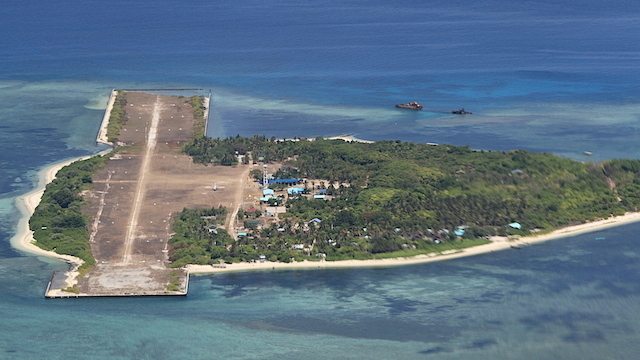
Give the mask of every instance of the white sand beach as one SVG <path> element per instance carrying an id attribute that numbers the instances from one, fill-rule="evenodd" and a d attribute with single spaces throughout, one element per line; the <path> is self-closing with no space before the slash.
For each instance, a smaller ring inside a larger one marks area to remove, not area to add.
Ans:
<path id="1" fill-rule="evenodd" d="M 451 250 L 440 253 L 432 253 L 406 258 L 363 260 L 328 261 L 307 261 L 287 263 L 264 261 L 266 262 L 227 264 L 215 266 L 207 265 L 188 265 L 190 274 L 277 269 L 300 269 L 396 266 L 447 260 L 470 256 L 508 249 L 517 244 L 532 244 L 581 234 L 640 221 L 640 211 L 619 216 L 568 227 L 561 228 L 547 234 L 526 236 L 518 239 L 494 238 L 491 243 L 474 247 L 458 250 Z M 11 240 L 12 246 L 20 251 L 42 256 L 60 259 L 74 264 L 76 269 L 82 263 L 81 259 L 44 250 L 34 244 L 33 233 L 29 228 L 28 221 L 42 197 L 46 185 L 54 179 L 57 172 L 65 166 L 75 161 L 87 158 L 85 157 L 67 160 L 42 169 L 38 174 L 39 178 L 38 186 L 33 191 L 16 198 L 16 205 L 23 215 L 18 224 L 16 235 Z M 106 130 L 108 123 L 108 116 L 111 112 L 117 91 L 113 90 L 98 135 L 97 142 L 112 145 L 106 141 Z M 342 139 L 347 141 L 370 142 L 365 140 L 358 139 L 350 135 L 340 135 L 328 139 Z M 75 278 L 75 269 L 67 273 L 67 281 L 70 287 Z M 107 149 L 100 154 L 105 154 L 112 150 Z"/>
<path id="2" fill-rule="evenodd" d="M 38 172 L 38 184 L 35 189 L 23 195 L 16 198 L 16 205 L 23 216 L 19 221 L 16 233 L 11 239 L 11 245 L 18 250 L 32 254 L 40 255 L 60 259 L 74 263 L 81 263 L 82 260 L 71 256 L 58 254 L 54 252 L 41 249 L 34 244 L 33 233 L 29 228 L 29 219 L 42 198 L 46 185 L 55 179 L 56 173 L 65 166 L 83 158 L 73 158 L 47 167 Z"/>
<path id="3" fill-rule="evenodd" d="M 568 237 L 640 221 L 640 211 L 619 216 L 573 226 L 565 227 L 543 235 L 532 235 L 509 241 L 505 238 L 496 238 L 492 243 L 459 250 L 451 250 L 440 253 L 432 253 L 406 258 L 363 260 L 328 261 L 307 261 L 287 263 L 264 261 L 266 262 L 227 264 L 222 267 L 215 267 L 208 265 L 188 265 L 190 274 L 279 269 L 347 268 L 352 267 L 366 267 L 397 266 L 440 261 L 476 255 L 501 250 L 510 249 L 512 245 L 527 243 L 531 244 Z M 12 246 L 20 251 L 41 256 L 60 259 L 79 266 L 82 260 L 68 255 L 62 255 L 42 249 L 33 244 L 33 234 L 28 225 L 28 220 L 40 201 L 46 185 L 54 179 L 57 172 L 63 167 L 73 162 L 87 157 L 64 161 L 45 168 L 39 172 L 39 182 L 37 188 L 26 194 L 16 198 L 16 204 L 22 214 L 16 234 L 11 240 Z M 73 273 L 68 273 L 68 279 L 74 279 Z"/>
<path id="4" fill-rule="evenodd" d="M 112 147 L 94 155 L 68 159 L 46 167 L 38 172 L 38 183 L 35 189 L 23 195 L 16 198 L 16 205 L 23 216 L 19 221 L 16 233 L 10 240 L 12 246 L 20 251 L 65 260 L 78 265 L 82 263 L 82 259 L 66 255 L 62 255 L 49 251 L 44 250 L 34 245 L 33 233 L 29 228 L 29 220 L 35 209 L 40 202 L 46 186 L 48 184 L 55 179 L 57 172 L 64 167 L 76 161 L 83 160 L 93 156 L 103 155 L 112 151 Z M 111 93 L 97 137 L 96 142 L 112 146 L 107 140 L 106 135 L 109 117 L 114 104 L 117 92 L 114 88 Z"/>
<path id="5" fill-rule="evenodd" d="M 111 112 L 113 108 L 118 91 L 114 89 L 111 93 L 108 102 L 98 134 L 96 141 L 100 143 L 108 145 L 112 145 L 108 140 L 107 133 L 107 129 Z"/>
<path id="6" fill-rule="evenodd" d="M 16 233 L 10 240 L 11 245 L 16 249 L 25 253 L 30 254 L 63 260 L 73 265 L 71 269 L 66 272 L 66 283 L 67 287 L 71 287 L 77 283 L 78 268 L 84 261 L 79 258 L 73 256 L 60 254 L 42 249 L 34 244 L 33 232 L 29 228 L 29 220 L 42 198 L 46 185 L 55 179 L 57 172 L 65 166 L 79 160 L 89 158 L 89 156 L 70 159 L 47 167 L 38 172 L 38 184 L 35 189 L 23 195 L 16 198 L 16 205 L 22 215 L 17 227 Z M 104 153 L 111 150 L 106 150 Z"/>
<path id="7" fill-rule="evenodd" d="M 325 261 L 307 261 L 287 263 L 264 261 L 266 262 L 228 264 L 215 266 L 205 265 L 188 265 L 190 274 L 198 274 L 240 271 L 291 269 L 370 267 L 399 266 L 448 260 L 508 249 L 519 244 L 531 244 L 569 237 L 600 230 L 611 227 L 629 224 L 640 220 L 640 213 L 634 212 L 625 215 L 558 229 L 552 232 L 542 235 L 533 235 L 511 240 L 504 238 L 496 238 L 492 243 L 459 250 L 451 250 L 440 253 L 433 253 L 406 258 L 363 260 Z"/>
<path id="8" fill-rule="evenodd" d="M 42 249 L 34 244 L 33 232 L 29 228 L 29 220 L 31 216 L 40 202 L 47 184 L 54 180 L 59 170 L 73 162 L 86 159 L 92 156 L 103 155 L 112 151 L 112 147 L 94 155 L 69 159 L 46 167 L 38 172 L 38 183 L 35 189 L 27 193 L 16 198 L 16 206 L 20 211 L 22 216 L 17 225 L 16 233 L 10 240 L 11 245 L 19 251 L 30 254 L 63 260 L 73 265 L 72 269 L 66 273 L 67 281 L 67 285 L 71 286 L 75 284 L 78 273 L 76 269 L 83 263 L 83 260 L 73 256 L 60 254 Z M 107 108 L 96 141 L 103 144 L 112 145 L 106 141 L 106 131 L 108 123 L 108 114 L 110 114 L 115 98 L 116 93 L 115 89 L 111 94 Z"/>
<path id="9" fill-rule="evenodd" d="M 343 134 L 345 135 L 341 135 L 325 138 L 328 140 L 342 140 L 348 142 L 373 143 L 373 141 L 365 140 L 357 138 L 354 136 L 350 134 Z"/>

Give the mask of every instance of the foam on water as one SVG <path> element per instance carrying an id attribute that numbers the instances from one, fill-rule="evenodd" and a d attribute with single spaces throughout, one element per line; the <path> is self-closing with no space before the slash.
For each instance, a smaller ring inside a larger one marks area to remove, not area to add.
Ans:
<path id="1" fill-rule="evenodd" d="M 106 95 L 102 94 L 88 100 L 87 104 L 84 105 L 85 108 L 92 110 L 105 110 L 107 106 L 110 95 Z"/>

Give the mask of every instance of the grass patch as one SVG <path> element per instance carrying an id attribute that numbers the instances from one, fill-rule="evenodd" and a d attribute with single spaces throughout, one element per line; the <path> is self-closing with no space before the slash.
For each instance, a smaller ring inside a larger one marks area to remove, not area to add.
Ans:
<path id="1" fill-rule="evenodd" d="M 109 142 L 113 143 L 118 141 L 118 137 L 123 126 L 128 120 L 125 109 L 127 102 L 124 96 L 126 93 L 123 91 L 118 91 L 115 100 L 113 107 L 110 114 L 109 121 L 107 128 L 107 138 Z"/>
<path id="2" fill-rule="evenodd" d="M 491 241 L 487 239 L 458 239 L 460 240 L 449 241 L 438 244 L 429 245 L 425 248 L 412 250 L 403 250 L 385 253 L 373 254 L 372 258 L 375 259 L 401 258 L 410 257 L 432 253 L 441 253 L 450 250 L 458 250 L 491 243 Z"/>
<path id="3" fill-rule="evenodd" d="M 205 123 L 204 119 L 205 111 L 204 103 L 205 97 L 201 95 L 196 95 L 189 97 L 188 103 L 192 106 L 195 123 L 193 137 L 194 139 L 205 136 L 206 129 L 205 128 Z"/>
<path id="4" fill-rule="evenodd" d="M 180 277 L 179 273 L 175 272 L 176 271 L 171 271 L 170 274 L 169 283 L 167 287 L 167 291 L 170 291 L 175 292 L 180 291 L 181 282 L 179 278 Z"/>
<path id="5" fill-rule="evenodd" d="M 62 289 L 62 291 L 67 292 L 78 294 L 80 293 L 80 291 L 77 287 L 77 285 L 73 285 L 73 286 Z"/>

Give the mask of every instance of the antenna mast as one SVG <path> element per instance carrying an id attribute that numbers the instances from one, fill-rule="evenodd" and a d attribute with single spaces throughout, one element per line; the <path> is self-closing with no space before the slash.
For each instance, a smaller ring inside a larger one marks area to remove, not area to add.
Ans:
<path id="1" fill-rule="evenodd" d="M 263 165 L 263 189 L 267 189 L 268 187 L 267 170 L 267 164 Z"/>

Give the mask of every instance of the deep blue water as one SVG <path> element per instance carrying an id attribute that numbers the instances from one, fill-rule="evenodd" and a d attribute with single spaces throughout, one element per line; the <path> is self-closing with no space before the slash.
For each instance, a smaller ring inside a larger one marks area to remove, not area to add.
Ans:
<path id="1" fill-rule="evenodd" d="M 637 224 L 605 231 L 606 242 L 596 241 L 594 234 L 538 245 L 519 252 L 505 252 L 434 264 L 388 269 L 305 271 L 299 277 L 291 272 L 231 274 L 195 278 L 187 299 L 121 299 L 74 301 L 45 301 L 41 296 L 51 272 L 65 265 L 21 254 L 8 245 L 18 219 L 13 198 L 34 188 L 37 170 L 53 162 L 99 151 L 93 142 L 111 88 L 155 87 L 197 87 L 214 91 L 209 136 L 260 135 L 283 137 L 353 134 L 360 138 L 448 143 L 495 150 L 519 148 L 548 152 L 583 161 L 622 157 L 639 158 L 640 112 L 640 2 L 621 0 L 502 1 L 282 1 L 275 3 L 260 1 L 71 1 L 41 2 L 8 0 L 0 9 L 0 274 L 0 358 L 64 358 L 82 353 L 86 358 L 364 358 L 491 358 L 495 359 L 600 358 L 636 359 L 638 354 L 638 266 Z M 393 104 L 418 100 L 428 111 L 414 112 L 395 109 Z M 463 107 L 475 113 L 471 116 L 454 116 L 446 112 Z"/>

